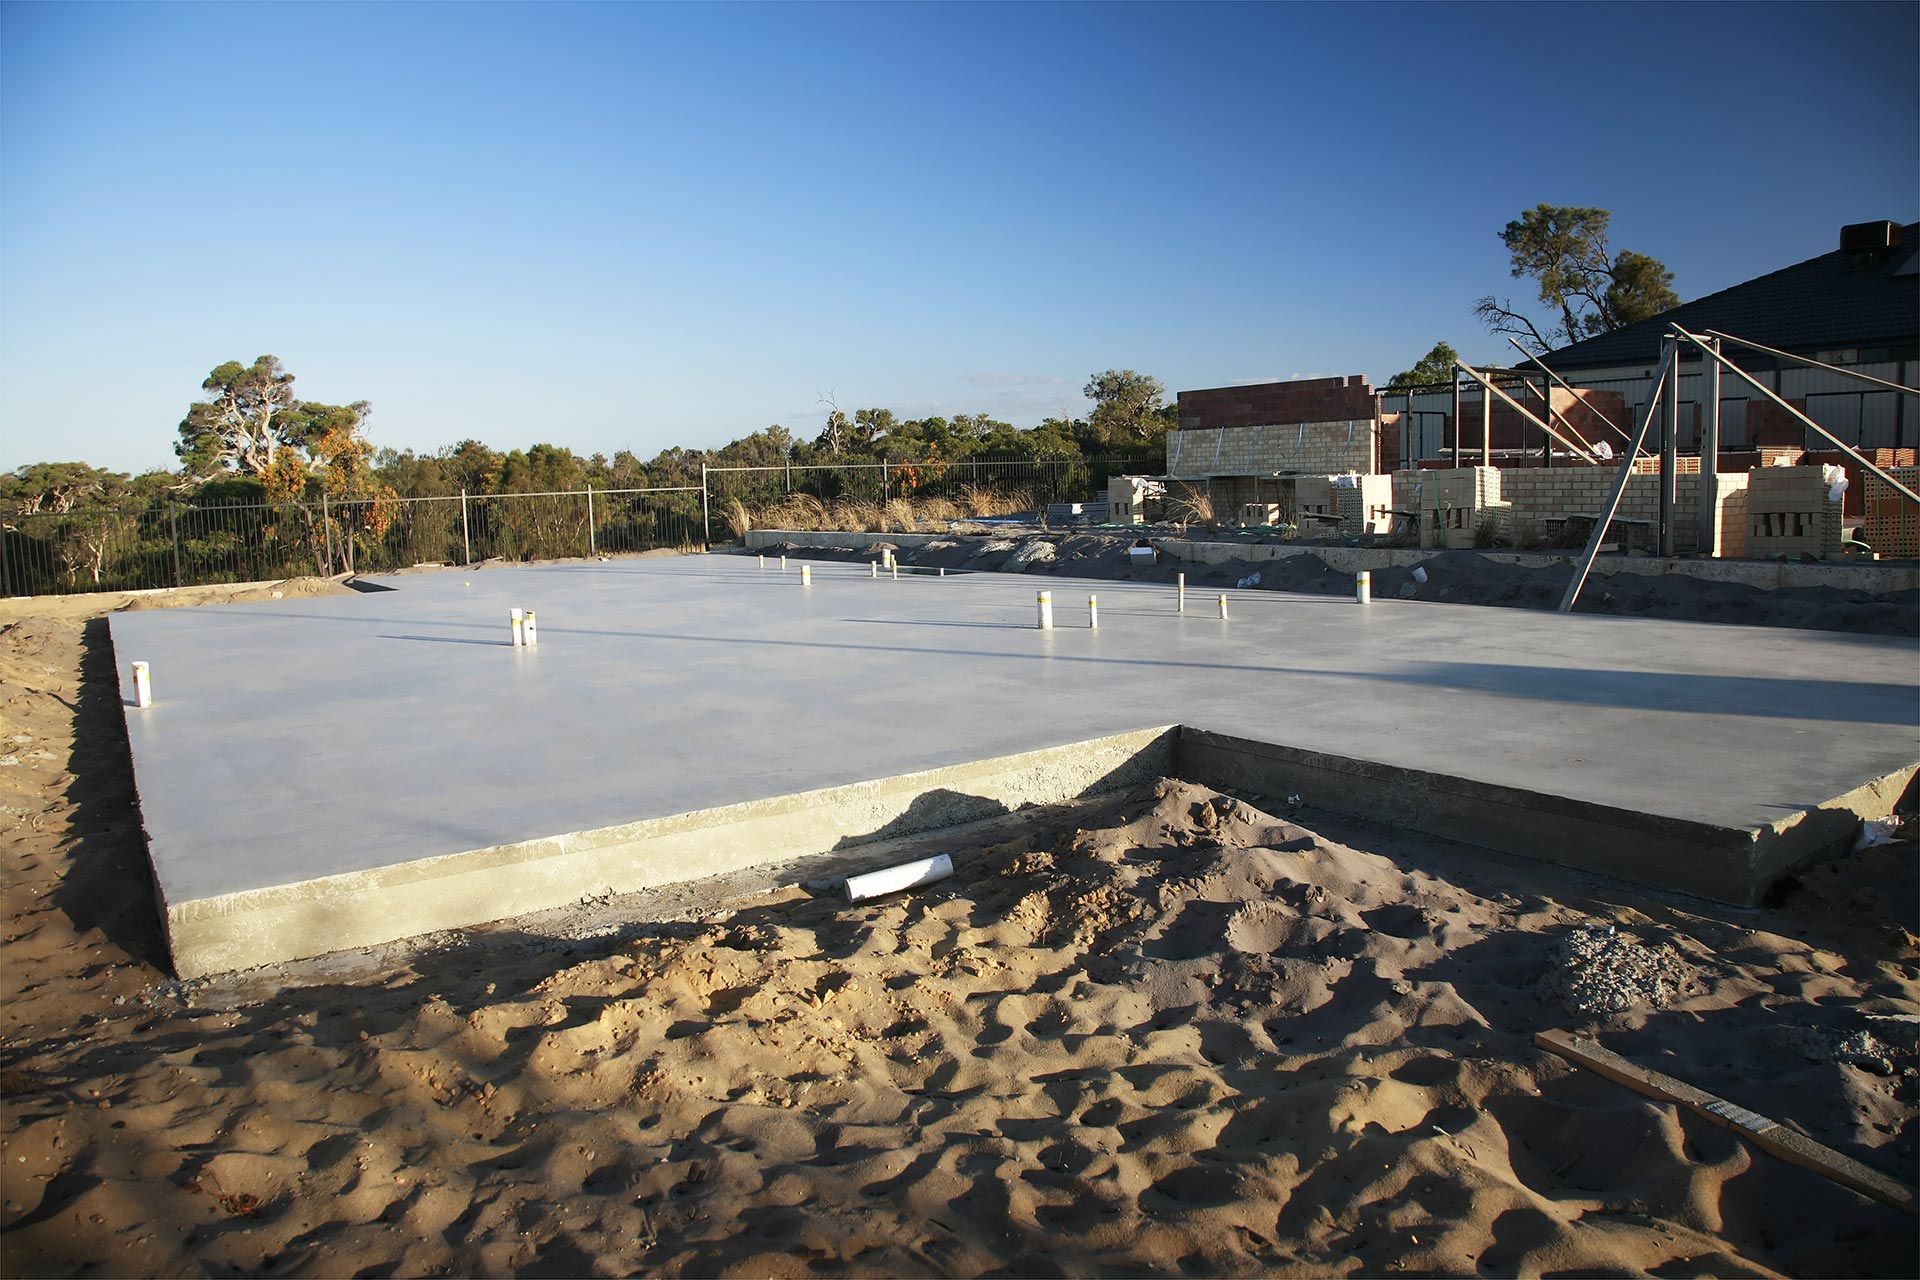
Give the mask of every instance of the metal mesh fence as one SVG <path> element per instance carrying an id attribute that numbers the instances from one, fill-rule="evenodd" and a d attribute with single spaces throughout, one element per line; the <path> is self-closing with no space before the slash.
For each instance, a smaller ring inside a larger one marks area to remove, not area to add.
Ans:
<path id="1" fill-rule="evenodd" d="M 1154 473 L 1165 470 L 1162 456 L 1088 458 L 1014 459 L 974 458 L 912 462 L 884 462 L 831 465 L 708 468 L 707 481 L 716 532 L 730 532 L 730 503 L 738 502 L 752 518 L 807 514 L 808 500 L 858 520 L 861 507 L 879 507 L 903 499 L 915 504 L 949 504 L 956 516 L 980 516 L 1041 508 L 1052 502 L 1104 499 L 1108 480 L 1116 475 Z"/>
<path id="2" fill-rule="evenodd" d="M 982 459 L 830 465 L 709 468 L 701 486 L 266 504 L 187 504 L 159 502 L 140 508 L 90 508 L 16 515 L 0 524 L 0 595 L 22 595 L 147 589 L 399 569 L 422 564 L 463 564 L 489 559 L 526 561 L 671 548 L 689 550 L 736 533 L 742 516 L 754 524 L 835 514 L 852 522 L 902 499 L 930 518 L 998 515 L 1040 509 L 1051 502 L 1102 498 L 1111 476 L 1160 470 L 1158 456 L 1088 459 Z"/>
<path id="3" fill-rule="evenodd" d="M 427 563 L 462 564 L 487 559 L 532 560 L 674 548 L 691 550 L 703 543 L 701 490 L 682 488 L 277 504 L 156 504 L 136 509 L 99 508 L 17 515 L 0 524 L 0 592 L 11 595 L 130 590 L 391 570 Z"/>

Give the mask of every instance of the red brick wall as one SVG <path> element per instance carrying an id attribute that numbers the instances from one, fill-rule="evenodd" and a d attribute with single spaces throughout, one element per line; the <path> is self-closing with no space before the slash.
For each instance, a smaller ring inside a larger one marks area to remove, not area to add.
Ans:
<path id="1" fill-rule="evenodd" d="M 1376 408 L 1375 394 L 1363 375 L 1348 376 L 1179 392 L 1177 397 L 1180 429 L 1192 429 L 1327 422 L 1374 421 Z"/>

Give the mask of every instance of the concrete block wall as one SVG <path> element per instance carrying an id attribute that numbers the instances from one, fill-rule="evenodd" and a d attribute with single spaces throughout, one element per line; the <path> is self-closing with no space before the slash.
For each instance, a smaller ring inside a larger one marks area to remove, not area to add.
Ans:
<path id="1" fill-rule="evenodd" d="M 1419 510 L 1421 545 L 1451 548 L 1472 548 L 1480 541 L 1482 524 L 1491 519 L 1495 539 L 1511 538 L 1512 513 L 1502 494 L 1502 470 L 1494 467 L 1467 467 L 1447 470 L 1420 469 L 1395 472 L 1391 482 L 1392 507 L 1405 511 Z"/>
<path id="2" fill-rule="evenodd" d="M 1392 480 L 1388 475 L 1352 475 L 1353 484 L 1341 484 L 1336 477 L 1300 477 L 1295 483 L 1295 506 L 1297 514 L 1314 513 L 1336 516 L 1338 524 L 1331 527 L 1315 521 L 1317 528 L 1306 532 L 1336 532 L 1343 537 L 1390 533 L 1392 526 Z"/>
<path id="3" fill-rule="evenodd" d="M 1511 469 L 1502 472 L 1502 496 L 1513 504 L 1513 535 L 1518 546 L 1538 545 L 1553 537 L 1565 541 L 1567 533 L 1562 517 L 1599 514 L 1618 476 L 1614 467 L 1571 466 L 1525 470 Z M 1616 527 L 1615 534 L 1630 546 L 1657 547 L 1660 504 L 1660 478 L 1657 472 L 1645 472 L 1637 462 L 1614 518 L 1619 522 L 1640 522 Z M 1675 510 L 1675 551 L 1683 553 L 1697 549 L 1700 493 L 1697 459 L 1694 469 L 1678 471 Z"/>
<path id="4" fill-rule="evenodd" d="M 1909 501 L 1879 478 L 1869 473 L 1864 476 L 1864 519 L 1863 540 L 1884 558 L 1920 559 L 1920 507 Z M 1909 465 L 1887 468 L 1889 473 L 1910 489 L 1920 491 L 1920 466 Z"/>
<path id="5" fill-rule="evenodd" d="M 1748 510 L 1747 501 L 1750 476 L 1746 473 L 1731 473 L 1716 476 L 1716 494 L 1720 507 L 1720 541 L 1717 547 L 1708 549 L 1709 553 L 1722 557 L 1740 558 L 1748 555 Z"/>
<path id="6" fill-rule="evenodd" d="M 1370 473 L 1376 470 L 1377 454 L 1376 425 L 1371 417 L 1337 421 L 1187 429 L 1167 433 L 1167 475 L 1179 479 L 1202 479 L 1212 476 L 1270 476 L 1277 472 L 1321 475 L 1354 472 Z"/>
<path id="7" fill-rule="evenodd" d="M 1422 519 L 1440 530 L 1434 545 L 1472 546 L 1481 521 L 1489 514 L 1496 520 L 1500 538 L 1524 547 L 1547 542 L 1550 521 L 1564 541 L 1564 516 L 1598 514 L 1618 474 L 1614 467 L 1569 466 L 1548 468 L 1465 468 L 1455 471 L 1415 470 L 1396 472 L 1393 478 L 1394 507 L 1433 513 Z M 1659 475 L 1638 473 L 1631 476 L 1615 520 L 1646 522 L 1630 532 L 1634 545 L 1657 542 Z M 1676 551 L 1692 551 L 1698 542 L 1699 480 L 1697 468 L 1679 473 L 1676 501 Z"/>

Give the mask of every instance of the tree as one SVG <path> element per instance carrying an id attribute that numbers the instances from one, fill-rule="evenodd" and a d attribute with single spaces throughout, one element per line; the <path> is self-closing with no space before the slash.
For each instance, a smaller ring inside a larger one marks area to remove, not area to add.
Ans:
<path id="1" fill-rule="evenodd" d="M 1109 370 L 1092 377 L 1082 391 L 1095 405 L 1089 420 L 1099 437 L 1107 443 L 1138 443 L 1148 441 L 1167 428 L 1164 407 L 1165 389 L 1157 379 L 1129 370 Z"/>
<path id="2" fill-rule="evenodd" d="M 1605 209 L 1555 206 L 1542 203 L 1506 225 L 1500 236 L 1510 252 L 1511 276 L 1535 281 L 1540 302 L 1558 312 L 1558 323 L 1543 330 L 1505 298 L 1489 295 L 1476 302 L 1474 312 L 1492 332 L 1510 334 L 1530 341 L 1540 350 L 1618 329 L 1680 304 L 1672 287 L 1672 272 L 1654 258 L 1628 250 L 1611 252 L 1607 240 L 1610 213 Z"/>
<path id="3" fill-rule="evenodd" d="M 1394 375 L 1387 384 L 1388 390 L 1439 384 L 1451 384 L 1456 376 L 1456 366 L 1459 362 L 1459 353 L 1447 342 L 1439 341 L 1411 369 Z"/>
<path id="4" fill-rule="evenodd" d="M 179 426 L 175 453 L 182 460 L 185 479 L 192 485 L 235 476 L 259 480 L 270 498 L 283 501 L 306 497 L 309 481 L 317 481 L 330 492 L 350 492 L 370 470 L 373 451 L 362 430 L 371 404 L 329 405 L 299 400 L 293 390 L 294 378 L 275 356 L 262 355 L 250 367 L 231 360 L 215 368 L 201 385 L 209 398 L 193 403 Z M 329 481 L 327 472 L 339 472 Z"/>
<path id="5" fill-rule="evenodd" d="M 277 357 L 262 355 L 250 367 L 231 360 L 216 367 L 201 385 L 210 397 L 192 404 L 178 428 L 180 439 L 174 448 L 190 478 L 210 479 L 223 472 L 262 476 L 274 466 L 280 448 L 302 444 L 292 373 L 286 373 Z"/>

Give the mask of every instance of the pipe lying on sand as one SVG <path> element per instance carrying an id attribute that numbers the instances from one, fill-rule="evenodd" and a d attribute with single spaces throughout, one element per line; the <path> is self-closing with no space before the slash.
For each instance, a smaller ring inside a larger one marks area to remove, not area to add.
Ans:
<path id="1" fill-rule="evenodd" d="M 849 901 L 859 901 L 937 882 L 953 875 L 953 862 L 948 854 L 941 854 L 931 857 L 846 878 L 845 886 Z"/>

